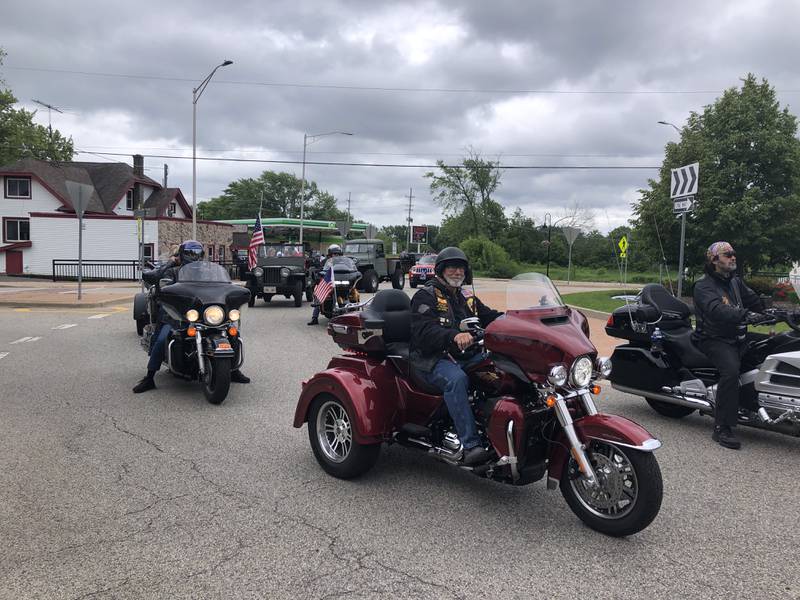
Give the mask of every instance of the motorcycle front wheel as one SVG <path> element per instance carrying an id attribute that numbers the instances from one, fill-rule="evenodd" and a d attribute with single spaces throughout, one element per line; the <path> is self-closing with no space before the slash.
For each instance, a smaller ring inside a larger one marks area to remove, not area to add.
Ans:
<path id="1" fill-rule="evenodd" d="M 316 398 L 310 408 L 308 422 L 309 439 L 315 457 L 320 465 L 328 474 L 341 479 L 350 479 L 360 476 L 372 468 L 377 460 L 380 452 L 380 444 L 361 445 L 353 439 L 353 421 L 343 403 L 335 396 L 323 394 Z"/>
<path id="2" fill-rule="evenodd" d="M 226 397 L 230 386 L 231 358 L 204 358 L 204 366 L 206 370 L 201 383 L 204 394 L 208 402 L 217 405 L 222 404 Z"/>
<path id="3" fill-rule="evenodd" d="M 663 484 L 660 469 L 653 453 L 619 447 L 607 442 L 592 440 L 587 450 L 587 454 L 597 476 L 598 487 L 590 486 L 579 473 L 577 464 L 572 457 L 565 466 L 560 484 L 562 494 L 573 512 L 589 527 L 607 535 L 618 537 L 632 535 L 646 528 L 656 517 L 660 509 L 663 493 Z"/>

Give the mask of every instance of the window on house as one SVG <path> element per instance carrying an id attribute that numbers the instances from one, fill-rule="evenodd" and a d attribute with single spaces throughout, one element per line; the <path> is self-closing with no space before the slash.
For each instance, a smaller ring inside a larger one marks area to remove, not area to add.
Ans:
<path id="1" fill-rule="evenodd" d="M 30 241 L 30 228 L 29 219 L 22 218 L 18 219 L 14 218 L 3 218 L 3 242 L 9 242 Z"/>
<path id="2" fill-rule="evenodd" d="M 31 198 L 31 181 L 30 177 L 5 177 L 5 198 Z"/>
<path id="3" fill-rule="evenodd" d="M 218 251 L 218 257 L 220 262 L 224 262 L 225 260 L 225 247 L 222 245 L 220 245 Z"/>
<path id="4" fill-rule="evenodd" d="M 214 259 L 214 246 L 212 245 L 211 244 L 208 248 L 208 257 L 207 257 L 209 261 L 213 261 Z"/>
<path id="5" fill-rule="evenodd" d="M 168 216 L 170 216 L 171 217 L 175 215 L 177 210 L 177 206 L 176 202 L 171 202 L 169 205 L 168 212 Z"/>
<path id="6" fill-rule="evenodd" d="M 154 244 L 143 244 L 143 257 L 145 262 L 153 261 L 154 249 Z"/>
<path id="7" fill-rule="evenodd" d="M 127 191 L 126 196 L 126 210 L 134 211 L 134 196 L 133 189 L 131 189 Z"/>

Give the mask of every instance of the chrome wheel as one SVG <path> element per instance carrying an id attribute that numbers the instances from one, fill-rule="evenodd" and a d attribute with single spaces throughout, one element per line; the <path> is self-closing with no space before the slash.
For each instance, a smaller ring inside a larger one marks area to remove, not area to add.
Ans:
<path id="1" fill-rule="evenodd" d="M 336 463 L 341 463 L 348 458 L 353 445 L 352 434 L 352 424 L 343 406 L 336 401 L 327 401 L 321 407 L 317 414 L 316 430 L 319 446 L 327 459 Z"/>
<path id="2" fill-rule="evenodd" d="M 592 441 L 587 453 L 598 479 L 596 488 L 590 485 L 582 477 L 578 476 L 570 479 L 569 483 L 578 501 L 591 514 L 604 519 L 620 519 L 628 515 L 636 506 L 639 495 L 639 485 L 635 469 L 628 456 L 618 447 L 605 442 Z M 571 459 L 570 470 L 577 470 L 577 464 Z"/>

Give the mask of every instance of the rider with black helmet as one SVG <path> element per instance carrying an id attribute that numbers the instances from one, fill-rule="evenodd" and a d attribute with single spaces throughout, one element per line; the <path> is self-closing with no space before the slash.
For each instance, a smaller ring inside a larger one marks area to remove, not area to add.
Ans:
<path id="1" fill-rule="evenodd" d="M 330 245 L 327 250 L 325 263 L 320 273 L 324 274 L 326 266 L 329 270 L 329 259 L 334 256 L 342 256 L 343 254 L 341 246 L 335 243 Z M 311 320 L 306 324 L 310 326 L 318 324 L 318 320 L 321 309 L 321 304 L 314 300 Z"/>
<path id="2" fill-rule="evenodd" d="M 175 283 L 178 277 L 178 272 L 183 265 L 202 260 L 205 254 L 202 244 L 195 240 L 188 240 L 180 244 L 176 253 L 162 265 L 155 269 L 143 272 L 142 277 L 147 283 L 156 284 L 165 278 Z M 159 309 L 160 326 L 152 339 L 146 376 L 133 388 L 133 393 L 140 393 L 155 388 L 154 375 L 159 369 L 164 358 L 166 342 L 172 330 L 171 326 L 164 311 Z M 237 370 L 231 372 L 231 381 L 241 383 L 249 383 L 250 379 Z"/>
<path id="3" fill-rule="evenodd" d="M 484 358 L 481 352 L 467 358 L 458 360 L 450 355 L 450 350 L 456 347 L 462 352 L 475 341 L 471 333 L 459 331 L 459 323 L 467 317 L 478 317 L 483 328 L 502 314 L 486 306 L 470 291 L 461 287 L 472 282 L 472 275 L 467 256 L 458 247 L 448 247 L 438 253 L 435 264 L 435 276 L 426 286 L 415 293 L 411 301 L 412 323 L 410 354 L 413 365 L 425 381 L 442 392 L 450 415 L 454 422 L 464 450 L 464 463 L 470 465 L 485 461 L 490 456 L 482 446 L 468 398 L 468 377 L 464 369 Z"/>

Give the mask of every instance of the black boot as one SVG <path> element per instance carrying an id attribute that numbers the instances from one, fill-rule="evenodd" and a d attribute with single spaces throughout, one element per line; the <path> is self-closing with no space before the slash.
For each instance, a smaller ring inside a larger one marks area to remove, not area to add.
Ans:
<path id="1" fill-rule="evenodd" d="M 731 449 L 741 449 L 741 442 L 730 427 L 724 426 L 715 426 L 714 431 L 711 438 L 722 446 Z"/>
<path id="2" fill-rule="evenodd" d="M 247 384 L 251 382 L 250 378 L 241 373 L 242 372 L 238 369 L 231 371 L 230 376 L 231 381 L 236 383 Z"/>
<path id="3" fill-rule="evenodd" d="M 463 462 L 466 465 L 473 465 L 486 462 L 489 458 L 489 452 L 479 445 L 475 447 L 471 448 L 464 451 Z"/>
<path id="4" fill-rule="evenodd" d="M 318 318 L 314 317 L 306 324 L 310 326 L 313 325 L 317 325 L 318 323 Z"/>
<path id="5" fill-rule="evenodd" d="M 138 394 L 156 388 L 154 380 L 154 374 L 149 373 L 143 378 L 140 381 L 137 385 L 133 387 L 132 391 Z"/>

